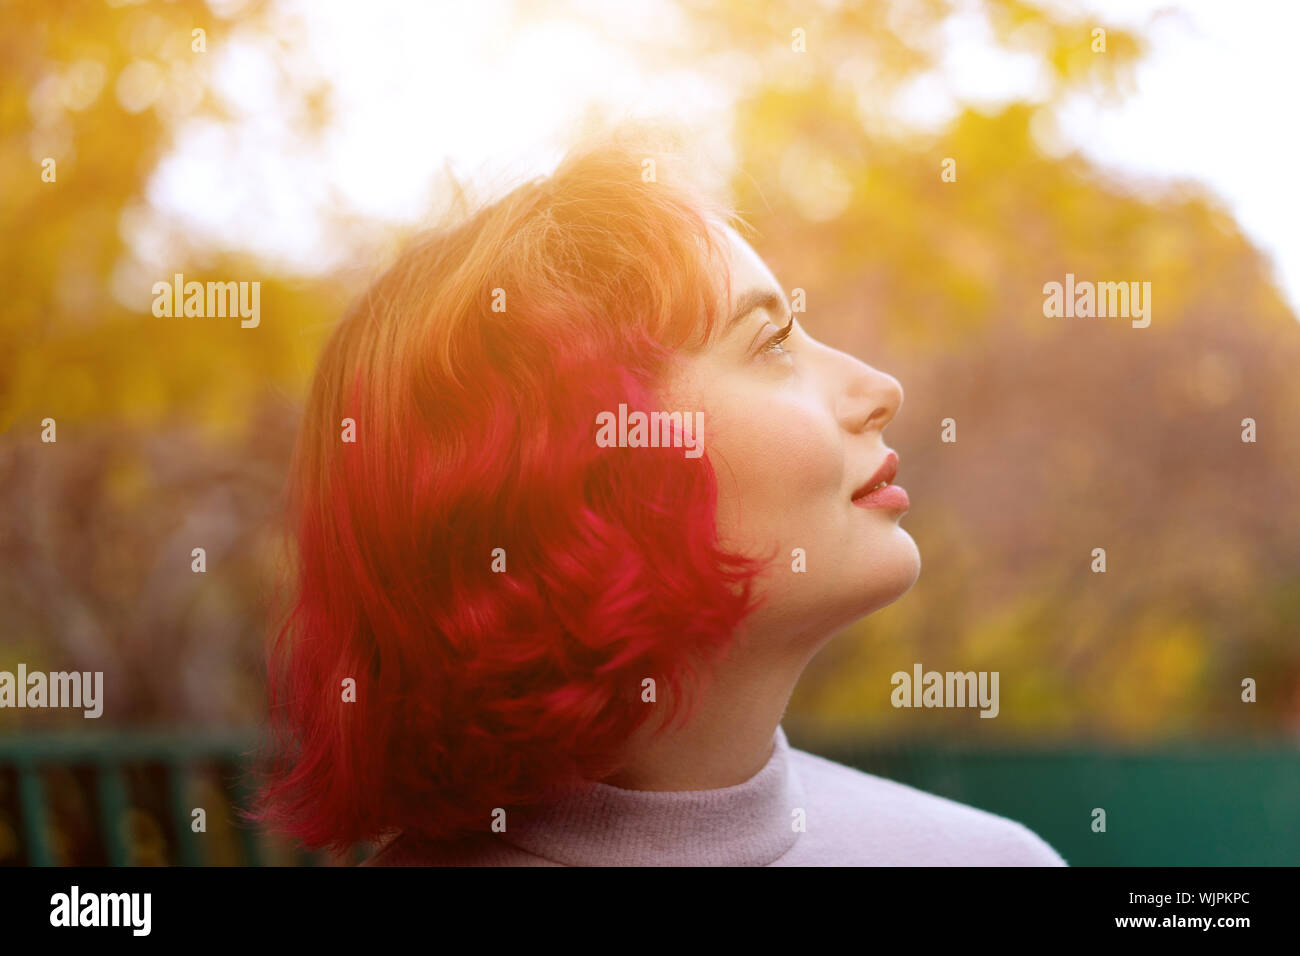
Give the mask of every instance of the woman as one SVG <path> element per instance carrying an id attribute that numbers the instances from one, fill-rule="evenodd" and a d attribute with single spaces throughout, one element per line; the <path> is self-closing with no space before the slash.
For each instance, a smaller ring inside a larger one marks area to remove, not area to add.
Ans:
<path id="1" fill-rule="evenodd" d="M 836 630 L 902 596 L 920 572 L 917 546 L 898 522 L 909 506 L 883 433 L 903 400 L 897 380 L 813 339 L 796 320 L 780 285 L 720 208 L 649 153 L 613 140 L 570 156 L 550 178 L 523 186 L 454 227 L 427 233 L 359 299 L 322 352 L 290 481 L 297 558 L 293 604 L 269 656 L 278 758 L 260 816 L 315 848 L 389 839 L 371 864 L 564 865 L 1064 864 L 1052 848 L 1020 824 L 790 749 L 779 722 L 804 665 Z"/>

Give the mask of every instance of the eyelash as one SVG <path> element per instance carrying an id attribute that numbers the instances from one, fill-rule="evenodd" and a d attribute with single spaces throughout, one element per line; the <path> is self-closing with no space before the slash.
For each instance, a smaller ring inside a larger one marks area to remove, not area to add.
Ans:
<path id="1" fill-rule="evenodd" d="M 779 355 L 788 354 L 780 345 L 789 337 L 793 330 L 794 324 L 793 315 L 787 325 L 769 338 L 760 349 L 760 354 L 768 354 Z"/>

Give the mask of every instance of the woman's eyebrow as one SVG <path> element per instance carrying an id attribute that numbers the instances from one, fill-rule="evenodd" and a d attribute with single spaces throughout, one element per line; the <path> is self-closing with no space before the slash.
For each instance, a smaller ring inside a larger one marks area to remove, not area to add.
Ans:
<path id="1" fill-rule="evenodd" d="M 731 333 L 742 319 L 757 309 L 764 309 L 770 312 L 779 310 L 789 312 L 790 308 L 783 294 L 779 295 L 770 289 L 756 288 L 742 293 L 736 301 L 734 310 L 721 334 L 724 338 Z"/>

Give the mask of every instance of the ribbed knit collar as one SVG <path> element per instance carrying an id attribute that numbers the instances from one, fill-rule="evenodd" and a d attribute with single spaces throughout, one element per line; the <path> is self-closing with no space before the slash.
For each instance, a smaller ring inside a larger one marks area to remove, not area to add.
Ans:
<path id="1" fill-rule="evenodd" d="M 805 808 L 804 792 L 790 761 L 790 749 L 782 727 L 777 726 L 772 754 L 763 768 L 748 780 L 735 786 L 699 791 L 656 791 L 630 790 L 602 783 L 590 783 L 542 806 L 513 811 L 502 839 L 538 856 L 567 865 L 682 866 L 753 866 L 770 864 L 791 849 L 799 838 L 793 811 Z"/>

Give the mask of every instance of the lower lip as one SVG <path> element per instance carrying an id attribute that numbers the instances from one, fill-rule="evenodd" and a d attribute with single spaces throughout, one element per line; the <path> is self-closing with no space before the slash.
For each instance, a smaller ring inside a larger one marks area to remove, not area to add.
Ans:
<path id="1" fill-rule="evenodd" d="M 891 484 L 876 490 L 860 498 L 854 499 L 852 503 L 858 507 L 869 509 L 879 509 L 905 511 L 909 509 L 910 505 L 908 495 L 903 487 Z"/>

